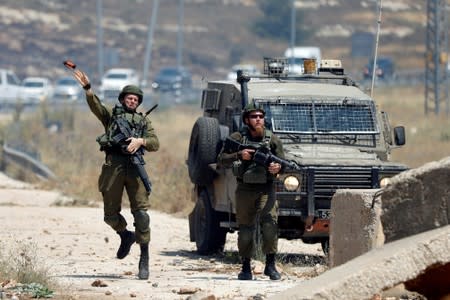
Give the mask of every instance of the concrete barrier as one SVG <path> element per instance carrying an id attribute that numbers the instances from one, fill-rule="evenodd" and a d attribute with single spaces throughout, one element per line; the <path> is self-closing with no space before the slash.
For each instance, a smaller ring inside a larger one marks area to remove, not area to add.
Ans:
<path id="1" fill-rule="evenodd" d="M 384 245 L 384 236 L 380 219 L 381 205 L 378 197 L 380 190 L 338 190 L 333 197 L 331 209 L 330 230 L 329 267 L 335 267 L 348 261 L 376 247 Z"/>
<path id="2" fill-rule="evenodd" d="M 392 241 L 449 224 L 450 214 L 450 156 L 439 161 L 428 163 L 418 168 L 406 171 L 392 178 L 392 182 L 384 190 L 381 196 L 382 208 L 381 221 L 383 225 L 383 230 L 386 237 L 386 242 Z"/>
<path id="3" fill-rule="evenodd" d="M 269 299 L 370 299 L 375 295 L 402 283 L 407 289 L 418 292 L 430 299 L 443 299 L 450 296 L 450 156 L 437 162 L 432 162 L 418 168 L 406 171 L 392 178 L 390 185 L 381 190 L 338 190 L 333 197 L 331 211 L 329 265 L 334 268 L 318 276 Z"/>
<path id="4" fill-rule="evenodd" d="M 391 179 L 391 183 L 385 189 L 373 190 L 338 190 L 333 197 L 331 209 L 329 267 L 335 267 L 382 244 L 389 242 L 449 224 L 450 214 L 450 157 L 437 162 L 431 162 L 420 167 L 403 172 Z"/>
<path id="5" fill-rule="evenodd" d="M 391 288 L 397 285 L 414 279 L 425 272 L 431 266 L 448 266 L 450 262 L 450 225 L 386 244 L 382 247 L 374 249 L 324 273 L 319 276 L 306 281 L 296 286 L 269 298 L 273 300 L 316 299 L 340 300 L 345 299 L 377 299 L 373 295 L 380 295 L 381 291 Z M 450 276 L 443 276 L 441 283 L 443 288 L 450 289 Z M 432 300 L 441 298 L 428 298 Z"/>

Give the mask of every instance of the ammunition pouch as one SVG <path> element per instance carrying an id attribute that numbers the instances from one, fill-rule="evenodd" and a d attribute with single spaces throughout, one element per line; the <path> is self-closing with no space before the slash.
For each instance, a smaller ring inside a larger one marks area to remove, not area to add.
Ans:
<path id="1" fill-rule="evenodd" d="M 243 165 L 241 160 L 237 160 L 233 162 L 232 165 L 231 170 L 232 168 L 232 174 L 237 177 L 240 178 L 242 178 L 242 174 L 244 173 Z"/>
<path id="2" fill-rule="evenodd" d="M 252 163 L 248 169 L 244 172 L 242 176 L 242 180 L 244 183 L 255 184 L 263 184 L 268 182 L 266 181 L 268 181 L 266 168 L 263 166 L 255 164 L 257 163 Z"/>
<path id="3" fill-rule="evenodd" d="M 128 155 L 131 154 L 127 151 L 128 143 L 123 135 L 119 134 L 111 138 L 110 139 L 106 133 L 98 137 L 97 138 L 96 140 L 100 146 L 100 151 L 103 151 L 107 153 L 111 153 Z"/>
<path id="4" fill-rule="evenodd" d="M 103 151 L 105 151 L 103 150 L 109 147 L 112 147 L 112 145 L 106 133 L 104 133 L 96 138 L 97 143 L 100 145 L 100 150 Z"/>

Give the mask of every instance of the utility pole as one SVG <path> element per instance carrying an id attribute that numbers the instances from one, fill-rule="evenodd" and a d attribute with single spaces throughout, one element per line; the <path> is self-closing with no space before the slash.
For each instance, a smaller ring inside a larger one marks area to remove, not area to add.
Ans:
<path id="1" fill-rule="evenodd" d="M 447 69 L 448 59 L 447 15 L 446 6 L 446 0 L 427 0 L 427 18 L 426 41 L 425 68 L 425 104 L 424 102 L 425 115 L 432 111 L 438 116 L 441 109 L 441 104 L 445 102 L 446 115 L 450 114 L 449 113 L 448 84 L 448 73 Z"/>
<path id="2" fill-rule="evenodd" d="M 97 0 L 96 4 L 97 24 L 97 37 L 98 59 L 98 78 L 99 78 L 103 75 L 104 71 L 104 61 L 103 40 L 102 18 L 103 13 L 102 10 L 103 6 L 102 4 L 102 0 Z"/>
<path id="3" fill-rule="evenodd" d="M 377 29 L 375 41 L 374 45 L 373 58 L 372 76 L 371 85 L 370 96 L 373 97 L 374 86 L 375 82 L 375 78 L 376 74 L 375 75 L 377 64 L 378 49 L 380 30 L 381 32 L 381 26 L 382 6 L 382 0 L 379 0 L 379 2 L 377 5 L 378 12 Z"/>
<path id="4" fill-rule="evenodd" d="M 295 1 L 297 0 L 291 0 L 291 28 L 290 42 L 291 54 L 290 63 L 293 64 L 294 64 L 294 49 L 296 41 L 296 14 Z"/>
<path id="5" fill-rule="evenodd" d="M 146 48 L 144 60 L 143 75 L 142 81 L 141 83 L 144 87 L 147 86 L 148 76 L 150 66 L 151 62 L 151 56 L 153 40 L 154 29 L 155 27 L 157 18 L 159 6 L 159 0 L 154 0 L 153 5 L 152 12 L 149 24 L 148 31 Z"/>
<path id="6" fill-rule="evenodd" d="M 183 44 L 184 18 L 184 0 L 179 0 L 178 17 L 178 24 L 177 45 L 177 56 L 176 60 L 177 64 L 177 68 L 181 68 L 183 63 L 182 61 L 183 51 Z"/>

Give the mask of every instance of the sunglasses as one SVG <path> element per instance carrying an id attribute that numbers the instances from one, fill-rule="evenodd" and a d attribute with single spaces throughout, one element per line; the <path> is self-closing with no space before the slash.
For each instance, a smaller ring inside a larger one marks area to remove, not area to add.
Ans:
<path id="1" fill-rule="evenodd" d="M 249 115 L 249 118 L 252 119 L 258 119 L 256 118 L 263 119 L 264 117 L 264 115 L 262 114 L 252 114 L 254 115 Z"/>

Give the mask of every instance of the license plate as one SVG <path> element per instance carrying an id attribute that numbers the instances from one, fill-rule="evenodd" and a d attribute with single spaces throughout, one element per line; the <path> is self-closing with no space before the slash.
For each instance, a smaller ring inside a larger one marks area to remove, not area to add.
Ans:
<path id="1" fill-rule="evenodd" d="M 316 210 L 316 217 L 318 217 L 320 219 L 325 219 L 329 220 L 331 216 L 331 210 L 327 209 L 320 209 Z"/>

